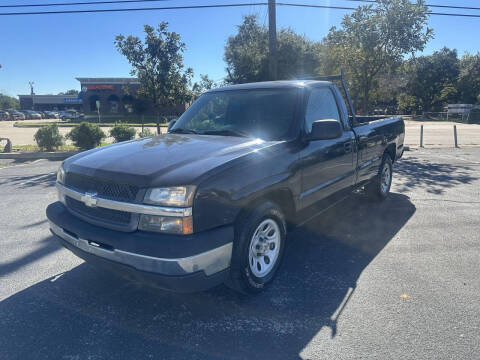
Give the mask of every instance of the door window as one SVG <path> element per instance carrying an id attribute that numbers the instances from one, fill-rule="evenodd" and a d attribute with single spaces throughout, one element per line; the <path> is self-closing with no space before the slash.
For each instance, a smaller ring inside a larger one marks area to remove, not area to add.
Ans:
<path id="1" fill-rule="evenodd" d="M 340 122 L 340 118 L 337 105 L 334 96 L 329 88 L 325 87 L 326 88 L 314 88 L 311 92 L 308 101 L 306 112 L 306 131 L 311 132 L 313 122 L 319 120 L 334 119 Z"/>

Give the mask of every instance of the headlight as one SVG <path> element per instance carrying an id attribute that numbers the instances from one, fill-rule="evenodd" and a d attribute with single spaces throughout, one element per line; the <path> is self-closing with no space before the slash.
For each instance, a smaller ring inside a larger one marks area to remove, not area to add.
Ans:
<path id="1" fill-rule="evenodd" d="M 61 184 L 64 184 L 65 180 L 65 172 L 63 166 L 63 162 L 62 164 L 57 171 L 57 182 Z"/>
<path id="2" fill-rule="evenodd" d="M 176 217 L 164 216 L 141 214 L 140 220 L 138 228 L 141 230 L 147 231 L 162 232 L 176 234 L 184 234 L 184 235 L 193 233 L 193 222 L 191 216 L 185 217 Z"/>
<path id="3" fill-rule="evenodd" d="M 192 206 L 194 193 L 195 191 L 195 186 L 184 186 L 180 187 L 158 188 L 153 188 L 148 190 L 145 196 L 144 202 L 150 204 L 166 206 L 183 207 L 187 207 Z"/>
<path id="4" fill-rule="evenodd" d="M 193 234 L 193 223 L 192 216 L 165 216 L 141 214 L 138 229 L 146 231 L 162 232 L 176 234 Z M 178 207 L 192 207 L 193 199 L 196 188 L 195 186 L 181 186 L 179 187 L 157 188 L 148 189 L 144 199 L 144 203 L 161 206 Z"/>

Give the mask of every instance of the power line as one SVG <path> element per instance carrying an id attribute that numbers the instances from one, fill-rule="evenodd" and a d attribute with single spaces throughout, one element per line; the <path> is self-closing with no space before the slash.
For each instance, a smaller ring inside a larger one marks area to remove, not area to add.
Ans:
<path id="1" fill-rule="evenodd" d="M 79 2 L 57 3 L 30 4 L 26 4 L 4 5 L 0 5 L 0 8 L 9 8 L 30 7 L 45 7 L 62 6 L 85 5 L 96 5 L 113 4 L 132 3 L 155 2 L 170 1 L 168 0 L 111 0 L 107 1 L 101 1 Z"/>
<path id="2" fill-rule="evenodd" d="M 136 8 L 121 8 L 107 9 L 73 10 L 49 11 L 16 12 L 0 13 L 0 16 L 10 16 L 33 15 L 69 14 L 95 13 L 114 12 L 143 11 L 176 10 L 195 9 L 220 8 L 237 7 L 260 6 L 267 6 L 268 2 L 259 2 L 255 3 L 222 4 L 202 5 L 180 6 L 158 7 Z M 353 7 L 333 6 L 306 4 L 284 3 L 276 3 L 280 6 L 302 7 L 309 8 L 330 9 L 341 10 L 357 10 Z M 480 18 L 480 15 L 451 13 L 427 12 L 428 15 L 450 16 L 457 17 L 463 17 Z M 139 0 L 127 0 L 130 1 L 141 1 Z"/>
<path id="3" fill-rule="evenodd" d="M 249 3 L 227 4 L 198 5 L 186 6 L 155 7 L 143 8 L 126 8 L 104 9 L 76 10 L 47 11 L 27 12 L 16 12 L 0 13 L 0 16 L 7 16 L 14 15 L 12 16 L 29 15 L 37 15 L 60 14 L 66 14 L 89 13 L 116 12 L 137 11 L 145 11 L 168 10 L 197 9 L 212 8 L 238 7 L 255 6 L 266 6 L 268 5 L 267 1 L 262 3 Z"/>
<path id="4" fill-rule="evenodd" d="M 91 5 L 115 4 L 132 3 L 159 2 L 170 1 L 168 0 L 106 0 L 104 1 L 92 1 L 72 2 L 52 3 L 30 4 L 0 5 L 0 8 L 9 8 L 32 7 L 43 7 L 66 6 Z M 436 8 L 458 9 L 465 10 L 480 10 L 480 7 L 473 7 L 450 5 L 426 4 L 427 7 Z M 378 0 L 343 0 L 346 1 L 354 2 L 371 3 L 378 3 Z"/>
<path id="5" fill-rule="evenodd" d="M 453 9 L 472 10 L 480 10 L 480 7 L 471 7 L 463 6 L 449 5 L 429 4 L 424 4 L 428 7 L 435 8 L 444 8 Z M 378 1 L 376 0 L 343 0 L 346 1 L 354 2 L 373 3 L 378 3 Z"/>
<path id="6" fill-rule="evenodd" d="M 277 3 L 277 5 L 282 6 L 302 7 L 313 8 L 329 9 L 350 10 L 356 10 L 356 8 L 350 7 L 329 6 L 323 5 L 304 4 L 286 3 Z M 431 12 L 427 12 L 428 15 L 448 16 L 457 17 L 465 17 L 480 18 L 480 14 L 477 15 L 473 14 L 469 14 L 449 13 Z"/>

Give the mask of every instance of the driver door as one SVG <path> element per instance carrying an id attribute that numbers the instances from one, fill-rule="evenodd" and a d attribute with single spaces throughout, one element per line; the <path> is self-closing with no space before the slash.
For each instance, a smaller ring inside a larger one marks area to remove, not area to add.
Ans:
<path id="1" fill-rule="evenodd" d="M 341 190 L 348 188 L 353 184 L 354 178 L 354 136 L 353 132 L 344 128 L 342 136 L 336 139 L 309 141 L 300 153 L 300 158 L 302 169 L 302 191 L 300 196 L 303 208 L 311 205 Z M 307 102 L 305 116 L 305 130 L 307 133 L 311 131 L 312 123 L 317 120 L 333 119 L 339 121 L 343 125 L 335 97 L 329 87 L 319 87 L 311 89 Z"/>

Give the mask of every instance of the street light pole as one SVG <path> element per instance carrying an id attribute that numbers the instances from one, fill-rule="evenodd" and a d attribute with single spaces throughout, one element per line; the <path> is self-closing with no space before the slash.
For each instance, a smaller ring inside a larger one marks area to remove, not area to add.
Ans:
<path id="1" fill-rule="evenodd" d="M 35 103 L 34 98 L 34 82 L 32 81 L 30 81 L 29 84 L 31 90 L 32 106 L 32 110 L 36 110 L 34 108 Z"/>
<path id="2" fill-rule="evenodd" d="M 269 28 L 269 72 L 270 80 L 277 80 L 277 47 L 276 24 L 276 5 L 275 0 L 269 0 L 268 3 Z"/>

